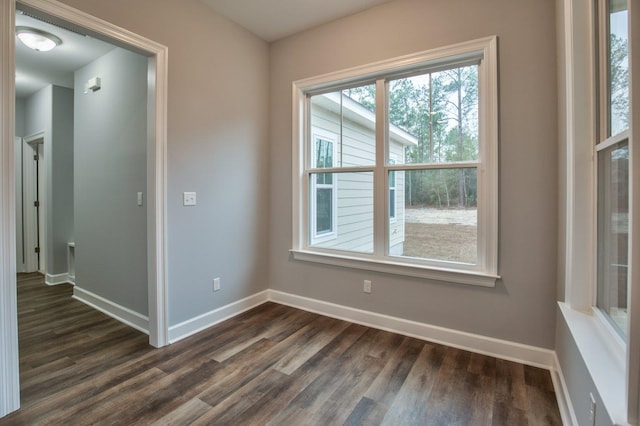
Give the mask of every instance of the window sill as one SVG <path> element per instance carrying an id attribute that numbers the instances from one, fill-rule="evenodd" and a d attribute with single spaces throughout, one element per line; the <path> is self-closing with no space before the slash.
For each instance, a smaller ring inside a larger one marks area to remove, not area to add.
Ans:
<path id="1" fill-rule="evenodd" d="M 495 283 L 500 277 L 496 275 L 487 274 L 480 272 L 441 268 L 377 259 L 368 259 L 345 255 L 339 255 L 332 253 L 324 253 L 312 251 L 292 249 L 291 252 L 295 260 L 312 262 L 358 269 L 412 277 L 423 278 L 441 281 L 487 287 L 495 287 Z"/>
<path id="2" fill-rule="evenodd" d="M 561 311 L 581 355 L 602 400 L 606 410 L 613 424 L 626 424 L 625 367 L 625 350 L 624 342 L 617 336 L 613 330 L 609 330 L 603 319 L 595 312 L 582 312 L 575 310 L 565 303 L 558 302 Z"/>

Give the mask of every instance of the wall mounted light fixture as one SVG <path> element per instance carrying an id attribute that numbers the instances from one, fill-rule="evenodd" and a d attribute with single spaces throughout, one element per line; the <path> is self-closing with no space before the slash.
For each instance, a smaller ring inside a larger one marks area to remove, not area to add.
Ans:
<path id="1" fill-rule="evenodd" d="M 58 37 L 45 31 L 29 27 L 19 26 L 16 29 L 16 35 L 21 42 L 31 49 L 38 51 L 48 51 L 63 43 L 62 40 Z"/>

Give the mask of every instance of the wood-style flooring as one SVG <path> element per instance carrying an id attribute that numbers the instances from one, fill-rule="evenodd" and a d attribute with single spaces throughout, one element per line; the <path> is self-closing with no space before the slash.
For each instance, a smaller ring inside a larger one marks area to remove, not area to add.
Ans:
<path id="1" fill-rule="evenodd" d="M 339 320 L 272 303 L 267 303 L 168 347 L 157 349 L 148 346 L 146 336 L 71 298 L 72 288 L 68 284 L 48 288 L 39 274 L 19 276 L 18 293 L 22 409 L 0 420 L 0 425 L 148 425 L 379 425 L 560 425 L 561 421 L 549 371 L 493 358 Z"/>

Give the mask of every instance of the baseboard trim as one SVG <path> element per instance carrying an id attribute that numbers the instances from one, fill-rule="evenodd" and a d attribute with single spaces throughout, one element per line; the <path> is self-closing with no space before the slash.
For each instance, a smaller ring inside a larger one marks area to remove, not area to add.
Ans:
<path id="1" fill-rule="evenodd" d="M 550 370 L 556 397 L 563 424 L 567 426 L 578 426 L 577 418 L 571 402 L 569 391 L 556 353 L 554 352 L 553 356 L 554 360 L 554 369 Z"/>
<path id="2" fill-rule="evenodd" d="M 61 284 L 72 283 L 71 281 L 68 273 L 54 274 L 48 274 L 48 272 L 45 276 L 45 281 L 46 285 L 51 286 L 59 285 Z"/>
<path id="3" fill-rule="evenodd" d="M 117 304 L 87 290 L 74 286 L 73 293 L 73 298 L 92 307 L 125 324 L 146 334 L 148 334 L 149 321 L 148 317 L 138 313 L 130 309 Z"/>
<path id="4" fill-rule="evenodd" d="M 169 328 L 169 343 L 174 343 L 237 315 L 264 303 L 268 301 L 268 291 L 261 292 L 211 311 L 170 327 Z"/>
<path id="5" fill-rule="evenodd" d="M 527 345 L 426 324 L 335 304 L 273 290 L 269 290 L 269 300 L 278 303 L 331 317 L 428 341 L 502 359 L 551 370 L 555 368 L 554 357 L 554 351 Z"/>

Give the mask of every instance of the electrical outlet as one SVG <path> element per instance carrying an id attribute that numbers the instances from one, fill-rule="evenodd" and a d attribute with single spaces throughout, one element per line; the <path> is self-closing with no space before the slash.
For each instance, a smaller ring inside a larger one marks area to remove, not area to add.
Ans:
<path id="1" fill-rule="evenodd" d="M 183 195 L 183 205 L 186 206 L 195 206 L 197 202 L 196 199 L 196 192 L 184 192 Z"/>
<path id="2" fill-rule="evenodd" d="M 596 401 L 592 393 L 589 394 L 590 400 L 590 424 L 593 426 L 597 425 L 596 424 Z"/>
<path id="3" fill-rule="evenodd" d="M 369 280 L 364 280 L 364 284 L 363 291 L 366 293 L 371 293 L 372 289 L 372 282 Z"/>
<path id="4" fill-rule="evenodd" d="M 215 292 L 220 290 L 220 284 L 221 279 L 218 277 L 219 278 L 214 278 L 213 283 L 213 291 Z"/>

